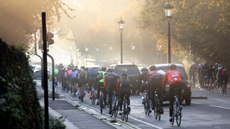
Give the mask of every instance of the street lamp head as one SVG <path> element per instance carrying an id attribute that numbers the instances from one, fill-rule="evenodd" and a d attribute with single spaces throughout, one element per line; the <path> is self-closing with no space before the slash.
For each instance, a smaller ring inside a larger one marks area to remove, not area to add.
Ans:
<path id="1" fill-rule="evenodd" d="M 85 51 L 88 51 L 88 47 L 85 47 Z"/>
<path id="2" fill-rule="evenodd" d="M 131 45 L 131 49 L 134 50 L 135 50 L 135 46 L 133 42 Z"/>
<path id="3" fill-rule="evenodd" d="M 119 25 L 119 29 L 122 33 L 123 30 L 124 24 L 125 23 L 122 19 L 122 16 L 119 22 L 118 20 Z"/>
<path id="4" fill-rule="evenodd" d="M 99 51 L 99 48 L 96 48 L 96 51 Z"/>
<path id="5" fill-rule="evenodd" d="M 168 19 L 172 18 L 172 11 L 174 6 L 172 5 L 168 2 L 164 7 L 165 11 L 166 18 L 170 18 Z"/>
<path id="6" fill-rule="evenodd" d="M 109 48 L 111 51 L 113 47 L 112 46 L 111 44 L 109 47 Z"/>
<path id="7" fill-rule="evenodd" d="M 79 51 L 79 48 L 77 48 L 76 51 Z"/>

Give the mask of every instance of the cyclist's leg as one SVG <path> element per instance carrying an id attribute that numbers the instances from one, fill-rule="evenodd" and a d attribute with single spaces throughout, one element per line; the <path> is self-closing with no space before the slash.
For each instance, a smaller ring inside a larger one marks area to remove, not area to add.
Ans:
<path id="1" fill-rule="evenodd" d="M 105 88 L 103 88 L 103 92 L 102 90 L 104 97 L 103 96 L 104 102 L 104 104 L 107 105 L 106 98 L 107 100 L 107 92 Z"/>
<path id="2" fill-rule="evenodd" d="M 119 103 L 120 111 L 122 111 L 122 105 L 124 97 L 124 93 L 122 89 L 124 88 L 120 87 L 119 96 Z"/>
<path id="3" fill-rule="evenodd" d="M 169 90 L 169 99 L 170 103 L 169 108 L 169 116 L 172 117 L 173 109 L 174 96 L 175 90 L 174 89 L 175 83 L 173 84 L 171 84 Z"/>
<path id="4" fill-rule="evenodd" d="M 126 89 L 127 99 L 126 97 L 127 101 L 128 110 L 129 114 L 131 110 L 130 101 L 130 96 L 131 92 L 130 91 L 130 87 L 126 87 Z"/>
<path id="5" fill-rule="evenodd" d="M 160 106 L 163 110 L 163 106 L 162 95 L 162 84 L 163 80 L 159 80 L 157 84 L 157 89 L 158 87 L 157 94 L 160 102 Z"/>
<path id="6" fill-rule="evenodd" d="M 151 106 L 153 110 L 155 106 L 155 92 L 156 86 L 156 82 L 157 81 L 153 80 L 152 80 L 151 84 L 152 82 L 150 89 L 150 97 L 152 98 L 150 98 L 152 101 L 152 103 Z"/>
<path id="7" fill-rule="evenodd" d="M 108 100 L 110 111 L 112 108 L 112 101 L 113 91 L 114 91 L 116 87 L 116 82 L 118 82 L 114 80 L 113 82 L 113 80 L 108 83 L 108 88 L 109 102 Z"/>

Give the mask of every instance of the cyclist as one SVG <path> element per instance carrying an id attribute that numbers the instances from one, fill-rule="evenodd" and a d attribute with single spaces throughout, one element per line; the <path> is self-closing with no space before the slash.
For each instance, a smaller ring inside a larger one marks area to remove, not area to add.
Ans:
<path id="1" fill-rule="evenodd" d="M 107 73 L 104 77 L 104 85 L 106 88 L 107 89 L 109 98 L 108 97 L 109 109 L 109 114 L 111 114 L 112 110 L 112 97 L 114 93 L 115 90 L 116 92 L 116 89 L 117 81 L 120 76 L 114 73 L 113 73 L 112 69 L 109 69 L 108 68 Z"/>
<path id="2" fill-rule="evenodd" d="M 102 90 L 104 97 L 104 102 L 106 106 L 106 98 L 107 94 L 106 96 L 106 90 L 104 84 L 104 76 L 106 73 L 106 69 L 107 68 L 103 67 L 102 66 L 101 71 L 98 71 L 97 80 L 96 78 L 97 91 L 98 95 L 97 93 L 97 98 L 98 100 L 97 105 L 99 105 L 100 91 L 102 88 L 103 92 Z"/>
<path id="3" fill-rule="evenodd" d="M 200 73 L 202 72 L 200 72 L 202 67 L 203 67 L 203 64 L 199 64 L 198 71 L 198 75 L 200 86 L 201 88 L 201 85 L 202 77 Z"/>
<path id="4" fill-rule="evenodd" d="M 82 94 L 84 96 L 85 94 L 84 88 L 86 87 L 83 87 L 82 90 L 83 88 L 83 94 L 80 93 L 82 92 L 81 89 L 81 87 L 85 85 L 86 83 L 86 76 L 85 67 L 83 66 L 81 66 L 81 68 L 78 73 L 78 80 L 79 94 L 79 100 L 80 98 Z"/>
<path id="5" fill-rule="evenodd" d="M 228 78 L 228 74 L 225 68 L 223 67 L 219 67 L 218 70 L 218 74 L 217 72 L 216 77 L 220 85 L 219 85 L 222 91 L 223 86 L 222 88 L 223 80 L 225 80 L 225 84 L 223 85 L 227 86 Z"/>
<path id="6" fill-rule="evenodd" d="M 210 82 L 209 83 L 211 77 L 212 81 L 212 84 L 214 82 L 213 78 L 215 75 L 215 68 L 214 70 L 213 65 L 209 65 L 209 68 L 207 69 L 206 76 L 208 80 L 208 86 Z"/>
<path id="7" fill-rule="evenodd" d="M 180 72 L 176 70 L 177 66 L 173 63 L 169 65 L 169 68 L 170 70 L 166 72 L 166 73 L 163 80 L 163 93 L 164 95 L 167 81 L 169 81 L 169 99 L 170 103 L 169 108 L 170 114 L 169 112 L 170 117 L 169 121 L 172 122 L 172 118 L 173 106 L 175 90 L 175 88 L 178 88 L 179 89 L 178 93 L 179 97 L 178 97 L 180 105 L 180 110 L 182 110 L 182 109 L 181 92 L 184 85 L 183 80 L 183 78 L 181 72 Z"/>
<path id="8" fill-rule="evenodd" d="M 63 79 L 62 84 L 63 82 L 62 87 L 64 90 L 64 87 L 66 87 L 68 79 L 68 70 L 66 69 L 64 69 L 63 75 Z"/>
<path id="9" fill-rule="evenodd" d="M 201 76 L 202 80 L 200 81 L 206 81 L 207 83 L 206 79 L 207 80 L 206 74 L 208 67 L 207 63 L 204 63 L 204 66 L 202 67 L 200 73 L 201 71 Z"/>
<path id="10" fill-rule="evenodd" d="M 163 108 L 162 95 L 162 84 L 165 73 L 164 71 L 160 70 L 156 70 L 156 66 L 155 65 L 151 65 L 149 69 L 151 70 L 148 76 L 148 91 L 150 92 L 149 96 L 150 94 L 150 101 L 151 99 L 150 103 L 151 107 L 150 105 L 150 111 L 154 110 L 155 104 L 154 97 L 155 99 L 155 93 L 154 93 L 157 88 L 158 90 L 157 89 L 157 94 L 158 96 L 160 101 L 161 111 L 160 113 L 163 114 L 164 112 Z"/>
<path id="11" fill-rule="evenodd" d="M 126 95 L 127 93 L 127 99 L 126 97 L 127 101 L 128 108 L 128 112 L 129 114 L 131 110 L 130 103 L 130 98 L 129 100 L 131 92 L 130 89 L 131 91 L 131 83 L 129 79 L 127 74 L 126 73 L 122 73 L 120 78 L 121 79 L 117 81 L 116 92 L 119 93 L 119 103 L 118 101 L 120 109 L 119 115 L 123 114 L 122 113 L 122 106 L 125 93 Z M 125 113 L 124 111 L 123 113 Z"/>
<path id="12" fill-rule="evenodd" d="M 143 94 L 143 93 L 146 88 L 147 91 L 148 79 L 147 81 L 148 73 L 148 69 L 145 67 L 141 69 L 141 73 L 142 72 L 139 78 L 140 96 L 142 96 L 142 104 L 146 103 L 145 102 L 145 100 Z M 143 80 L 143 84 L 142 82 Z"/>
<path id="13" fill-rule="evenodd" d="M 77 77 L 78 71 L 75 70 L 77 69 L 73 68 L 70 76 L 71 83 L 71 87 L 75 88 L 73 87 L 74 85 L 74 81 L 77 85 Z M 75 89 L 72 89 L 72 92 L 75 92 L 73 90 Z"/>
<path id="14" fill-rule="evenodd" d="M 55 82 L 57 86 L 58 82 L 58 74 L 59 72 L 57 64 L 54 70 L 54 77 L 56 77 L 56 82 Z"/>
<path id="15" fill-rule="evenodd" d="M 197 69 L 195 65 L 195 63 L 193 63 L 190 68 L 189 72 L 190 80 L 193 76 L 193 80 L 191 81 L 193 81 L 193 85 L 195 85 L 195 77 Z"/>
<path id="16" fill-rule="evenodd" d="M 90 67 L 89 70 L 89 72 L 87 72 L 87 77 L 88 83 L 90 94 L 89 100 L 90 98 L 91 100 L 91 88 L 94 83 L 95 83 L 96 79 L 96 73 L 94 69 Z"/>

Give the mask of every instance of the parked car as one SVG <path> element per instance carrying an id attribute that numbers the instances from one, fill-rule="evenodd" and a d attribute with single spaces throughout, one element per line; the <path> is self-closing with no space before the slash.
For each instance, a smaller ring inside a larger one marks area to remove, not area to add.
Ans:
<path id="1" fill-rule="evenodd" d="M 32 67 L 32 69 L 34 73 L 35 79 L 39 77 L 41 77 L 41 72 L 40 74 L 41 66 L 39 65 L 31 65 Z M 47 69 L 47 76 L 49 77 L 47 77 L 49 80 L 50 71 L 51 71 L 48 67 Z"/>
<path id="2" fill-rule="evenodd" d="M 191 103 L 191 91 L 190 86 L 186 73 L 184 66 L 181 64 L 176 64 L 177 66 L 177 70 L 181 72 L 183 77 L 183 81 L 185 85 L 184 86 L 182 90 L 181 97 L 182 97 L 182 101 L 186 100 L 185 101 L 185 104 L 188 105 L 192 104 Z M 157 64 L 155 65 L 157 70 L 162 70 L 166 72 L 169 71 L 169 65 L 167 64 Z M 167 82 L 165 93 L 163 96 L 163 101 L 169 101 L 169 83 Z"/>
<path id="3" fill-rule="evenodd" d="M 131 82 L 131 91 L 132 93 L 136 93 L 139 94 L 139 80 L 140 72 L 137 66 L 138 65 L 136 65 L 132 63 L 133 64 L 129 63 L 131 64 L 115 64 L 111 65 L 111 69 L 113 69 L 114 73 L 118 74 L 119 75 L 124 72 L 128 74 L 129 79 Z"/>

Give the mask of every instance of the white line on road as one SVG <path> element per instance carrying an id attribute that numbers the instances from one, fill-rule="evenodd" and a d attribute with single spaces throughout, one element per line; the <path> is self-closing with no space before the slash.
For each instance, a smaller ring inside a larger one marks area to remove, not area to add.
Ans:
<path id="1" fill-rule="evenodd" d="M 211 107 L 215 107 L 219 108 L 226 109 L 230 110 L 230 108 L 221 106 L 214 105 L 210 105 Z"/>
<path id="2" fill-rule="evenodd" d="M 224 100 L 218 99 L 214 99 L 220 101 L 227 103 L 230 103 L 230 102 Z"/>
<path id="3" fill-rule="evenodd" d="M 128 117 L 130 118 L 137 121 L 148 125 L 158 129 L 164 129 L 162 128 L 149 123 L 143 121 L 130 116 Z"/>

